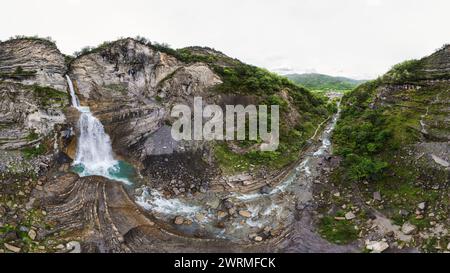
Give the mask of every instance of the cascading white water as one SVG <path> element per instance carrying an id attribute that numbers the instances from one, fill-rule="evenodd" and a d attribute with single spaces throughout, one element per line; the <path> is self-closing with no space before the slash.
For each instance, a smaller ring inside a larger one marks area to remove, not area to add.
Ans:
<path id="1" fill-rule="evenodd" d="M 72 106 L 78 109 L 80 106 L 79 100 L 78 99 L 75 93 L 74 89 L 73 84 L 69 76 L 67 74 L 66 77 L 68 84 L 71 97 Z"/>
<path id="2" fill-rule="evenodd" d="M 109 169 L 114 167 L 118 162 L 113 157 L 110 139 L 108 135 L 105 132 L 101 122 L 90 113 L 91 112 L 82 111 L 78 123 L 80 134 L 78 143 L 76 159 L 73 164 L 83 164 L 86 174 L 95 174 L 106 175 L 109 173 Z"/>
<path id="3" fill-rule="evenodd" d="M 81 107 L 73 86 L 70 76 L 66 75 L 67 80 L 71 96 L 72 106 L 76 108 L 80 113 L 78 124 L 80 134 L 78 141 L 76 156 L 73 165 L 77 167 L 80 176 L 86 176 L 97 175 L 106 177 L 110 179 L 116 180 L 127 183 L 130 183 L 128 179 L 120 176 L 120 162 L 114 159 L 110 138 L 106 133 L 102 124 L 90 111 L 89 107 Z"/>

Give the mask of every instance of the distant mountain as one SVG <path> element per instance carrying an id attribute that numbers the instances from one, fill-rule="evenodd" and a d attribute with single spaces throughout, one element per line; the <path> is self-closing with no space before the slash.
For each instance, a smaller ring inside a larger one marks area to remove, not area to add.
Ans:
<path id="1" fill-rule="evenodd" d="M 304 74 L 289 74 L 285 76 L 294 82 L 312 90 L 346 90 L 353 89 L 360 84 L 365 82 L 365 80 L 358 80 L 342 77 L 335 77 L 327 75 L 314 73 L 306 73 Z"/>

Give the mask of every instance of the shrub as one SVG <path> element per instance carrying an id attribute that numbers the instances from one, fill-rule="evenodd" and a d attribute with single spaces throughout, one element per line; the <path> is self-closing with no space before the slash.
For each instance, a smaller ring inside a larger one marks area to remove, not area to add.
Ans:
<path id="1" fill-rule="evenodd" d="M 387 162 L 382 161 L 352 154 L 347 156 L 346 161 L 349 166 L 349 178 L 353 181 L 370 180 L 377 176 L 381 174 L 384 169 L 388 166 Z"/>
<path id="2" fill-rule="evenodd" d="M 26 159 L 30 159 L 46 153 L 47 149 L 46 148 L 43 144 L 38 145 L 33 147 L 27 147 L 22 149 L 23 154 Z"/>
<path id="3" fill-rule="evenodd" d="M 319 232 L 323 237 L 332 242 L 338 244 L 346 244 L 351 242 L 357 239 L 357 231 L 354 226 L 354 224 L 350 221 L 342 220 L 344 221 L 339 221 L 335 220 L 332 216 L 325 216 L 320 220 L 319 225 Z"/>
<path id="4" fill-rule="evenodd" d="M 389 167 L 388 163 L 378 158 L 379 154 L 389 148 L 392 143 L 393 132 L 387 117 L 382 109 L 373 109 L 368 106 L 375 88 L 379 82 L 375 81 L 363 85 L 352 92 L 344 96 L 344 100 L 341 118 L 338 122 L 332 137 L 335 144 L 335 153 L 344 156 L 344 173 L 351 181 L 372 180 L 381 175 L 386 168 Z"/>
<path id="5" fill-rule="evenodd" d="M 384 75 L 383 78 L 384 81 L 393 82 L 415 80 L 419 77 L 420 73 L 418 73 L 418 68 L 419 68 L 421 64 L 420 60 L 416 60 L 414 59 L 412 60 L 408 60 L 398 64 L 394 65 L 389 72 Z"/>

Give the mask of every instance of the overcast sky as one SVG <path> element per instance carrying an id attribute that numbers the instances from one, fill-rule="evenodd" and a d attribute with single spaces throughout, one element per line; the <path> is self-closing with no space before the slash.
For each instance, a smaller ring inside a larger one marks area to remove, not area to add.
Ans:
<path id="1" fill-rule="evenodd" d="M 281 73 L 304 72 L 316 72 L 360 78 L 372 78 L 384 73 L 394 64 L 406 59 L 418 58 L 431 53 L 445 43 L 450 43 L 450 0 L 234 0 L 73 0 L 15 0 L 2 2 L 0 13 L 0 41 L 15 35 L 28 35 L 51 36 L 63 53 L 70 54 L 86 45 L 93 46 L 107 40 L 113 40 L 122 36 L 145 36 L 152 41 L 165 42 L 176 48 L 194 45 L 209 46 L 248 63 Z"/>

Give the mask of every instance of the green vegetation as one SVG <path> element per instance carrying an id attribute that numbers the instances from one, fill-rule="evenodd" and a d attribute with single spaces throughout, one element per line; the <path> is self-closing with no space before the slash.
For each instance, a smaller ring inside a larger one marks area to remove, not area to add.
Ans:
<path id="1" fill-rule="evenodd" d="M 75 57 L 79 57 L 92 53 L 100 52 L 102 50 L 107 48 L 111 43 L 110 41 L 106 41 L 101 44 L 95 47 L 88 46 L 84 47 L 79 51 L 74 52 L 73 54 Z"/>
<path id="2" fill-rule="evenodd" d="M 384 75 L 383 78 L 384 81 L 394 82 L 403 81 L 413 81 L 419 79 L 420 72 L 419 69 L 421 66 L 421 62 L 418 60 L 408 60 L 401 63 L 394 65 L 389 72 Z"/>
<path id="3" fill-rule="evenodd" d="M 7 211 L 13 211 L 16 213 L 4 213 L 1 215 L 2 225 L 0 225 L 0 250 L 6 250 L 3 243 L 7 243 L 16 247 L 20 248 L 20 252 L 50 252 L 54 251 L 56 245 L 61 244 L 61 238 L 66 233 L 63 231 L 56 234 L 52 233 L 55 227 L 53 222 L 46 221 L 46 212 L 37 208 L 17 209 L 17 205 L 25 206 L 31 195 L 31 190 L 38 184 L 35 175 L 28 175 L 23 173 L 17 174 L 7 178 L 1 177 L 2 181 L 11 181 L 4 183 L 0 183 L 0 192 L 7 193 L 0 196 L 0 208 L 7 208 Z M 47 236 L 39 236 L 39 230 L 45 232 L 52 232 Z"/>
<path id="4" fill-rule="evenodd" d="M 344 164 L 348 171 L 348 178 L 353 181 L 368 180 L 375 179 L 387 167 L 387 163 L 375 157 L 376 154 L 386 147 L 388 139 L 392 136 L 392 130 L 387 126 L 386 118 L 380 110 L 375 110 L 367 109 L 363 110 L 353 107 L 354 103 L 349 107 L 343 107 L 342 113 L 342 117 L 339 121 L 333 134 L 333 140 L 336 146 L 335 153 L 344 156 Z"/>
<path id="5" fill-rule="evenodd" d="M 433 100 L 440 93 L 445 92 L 446 86 L 439 86 L 397 91 L 391 99 L 398 101 L 398 107 L 391 107 L 387 105 L 380 105 L 374 106 L 374 100 L 378 90 L 390 82 L 392 78 L 386 81 L 384 77 L 359 86 L 351 93 L 346 94 L 343 98 L 342 114 L 333 133 L 333 138 L 336 153 L 343 156 L 346 170 L 345 178 L 354 181 L 380 181 L 388 169 L 392 169 L 392 153 L 409 144 L 417 142 L 421 137 L 419 120 L 426 110 L 425 104 Z M 407 62 L 396 66 L 395 71 L 399 71 L 399 67 L 417 67 L 415 63 Z M 401 83 L 402 79 L 396 82 Z"/>
<path id="6" fill-rule="evenodd" d="M 39 136 L 35 131 L 35 130 L 31 131 L 30 132 L 26 138 L 29 141 L 33 141 L 39 138 Z"/>
<path id="7" fill-rule="evenodd" d="M 30 36 L 20 35 L 16 35 L 9 38 L 9 41 L 16 40 L 25 40 L 36 41 L 45 42 L 50 44 L 54 46 L 56 45 L 56 41 L 53 40 L 52 37 L 48 36 L 49 37 L 39 37 L 38 35 Z"/>
<path id="8" fill-rule="evenodd" d="M 294 82 L 311 90 L 326 91 L 331 91 L 329 90 L 338 91 L 342 91 L 351 90 L 360 84 L 366 82 L 362 80 L 356 80 L 348 78 L 342 77 L 335 77 L 327 75 L 321 74 L 311 73 L 306 74 L 290 74 L 285 76 Z"/>
<path id="9" fill-rule="evenodd" d="M 45 145 L 41 144 L 36 146 L 23 148 L 22 150 L 23 156 L 24 154 L 25 159 L 30 159 L 46 153 L 47 151 Z"/>
<path id="10" fill-rule="evenodd" d="M 284 88 L 294 88 L 298 92 L 305 93 L 305 90 L 292 84 L 289 80 L 283 77 L 279 76 L 264 69 L 241 63 L 231 67 L 214 66 L 214 70 L 222 77 L 224 83 L 218 86 L 217 90 L 226 93 L 262 95 L 272 95 Z"/>
<path id="11" fill-rule="evenodd" d="M 263 69 L 231 60 L 229 60 L 227 66 L 212 65 L 217 74 L 221 76 L 223 83 L 215 87 L 215 91 L 221 93 L 234 94 L 238 96 L 245 95 L 259 96 L 261 104 L 280 106 L 280 143 L 277 150 L 272 152 L 262 152 L 258 150 L 253 150 L 240 154 L 236 154 L 229 149 L 219 148 L 216 156 L 218 159 L 229 172 L 242 171 L 250 166 L 264 166 L 269 168 L 278 169 L 296 160 L 300 151 L 304 146 L 308 138 L 312 136 L 318 124 L 319 124 L 331 114 L 332 109 L 326 106 L 324 98 L 313 94 L 285 78 L 269 72 Z M 300 120 L 295 124 L 289 124 L 287 120 L 292 111 L 297 111 L 300 115 Z M 282 91 L 292 99 L 291 105 L 283 98 Z M 231 159 L 232 166 L 228 166 L 225 162 Z"/>
<path id="12" fill-rule="evenodd" d="M 48 106 L 56 102 L 60 102 L 62 104 L 66 103 L 69 95 L 67 93 L 59 91 L 50 87 L 45 87 L 37 85 L 32 85 L 34 86 L 31 86 L 33 92 L 35 96 L 40 102 L 40 104 L 44 106 Z"/>
<path id="13" fill-rule="evenodd" d="M 214 148 L 216 158 L 218 162 L 222 168 L 225 172 L 234 172 L 245 171 L 252 167 L 252 163 L 246 158 L 238 154 L 232 152 L 226 144 L 222 142 L 223 143 L 217 143 Z"/>
<path id="14" fill-rule="evenodd" d="M 134 38 L 134 39 L 160 52 L 162 52 L 175 57 L 179 60 L 188 63 L 199 62 L 212 63 L 218 60 L 215 56 L 207 54 L 206 55 L 202 54 L 192 54 L 190 48 L 175 49 L 171 48 L 169 44 L 165 43 L 152 42 L 144 37 L 138 36 Z M 209 48 L 203 48 L 206 49 L 214 51 L 210 48 Z"/>
<path id="15" fill-rule="evenodd" d="M 71 62 L 75 59 L 75 57 L 70 55 L 64 55 L 64 61 L 67 66 L 69 66 Z"/>
<path id="16" fill-rule="evenodd" d="M 256 166 L 262 166 L 274 169 L 279 169 L 298 159 L 298 154 L 305 144 L 306 138 L 302 132 L 308 132 L 307 136 L 313 133 L 314 126 L 304 127 L 300 128 L 300 126 L 290 129 L 286 128 L 284 124 L 280 124 L 280 143 L 276 151 L 260 151 L 259 146 L 255 149 L 249 150 L 243 153 L 237 153 L 232 151 L 226 142 L 220 142 L 215 145 L 215 156 L 218 162 L 224 171 L 228 173 L 247 171 Z M 241 147 L 249 147 L 255 144 L 260 144 L 262 140 L 254 141 L 250 141 L 236 141 L 234 144 Z"/>
<path id="17" fill-rule="evenodd" d="M 341 117 L 337 124 L 333 134 L 333 140 L 335 144 L 335 153 L 344 156 L 344 165 L 347 170 L 346 177 L 353 181 L 372 180 L 381 175 L 383 170 L 387 167 L 387 163 L 374 156 L 384 149 L 385 149 L 388 141 L 392 137 L 392 132 L 391 128 L 387 126 L 387 117 L 382 109 L 372 109 L 368 106 L 372 101 L 372 95 L 378 84 L 378 81 L 372 81 L 360 86 L 351 93 L 344 96 Z"/>
<path id="18" fill-rule="evenodd" d="M 433 80 L 446 79 L 450 78 L 450 72 L 445 69 L 435 69 L 442 66 L 442 61 L 446 60 L 447 56 L 446 56 L 449 44 L 444 45 L 431 55 L 426 57 L 419 60 L 408 60 L 393 66 L 390 71 L 383 76 L 382 79 L 384 82 L 395 83 L 399 82 L 416 84 L 423 80 Z"/>
<path id="19" fill-rule="evenodd" d="M 22 80 L 26 78 L 32 77 L 36 75 L 36 71 L 28 71 L 24 70 L 21 66 L 17 66 L 13 72 L 9 73 L 0 73 L 0 79 L 9 79 Z"/>
<path id="20" fill-rule="evenodd" d="M 331 216 L 324 216 L 319 223 L 319 233 L 326 239 L 331 242 L 338 244 L 347 244 L 357 239 L 358 235 L 357 230 L 355 229 L 353 221 L 349 220 L 337 220 Z M 345 212 L 340 211 L 335 215 L 342 218 Z"/>
<path id="21" fill-rule="evenodd" d="M 333 133 L 334 152 L 343 157 L 343 162 L 331 175 L 332 183 L 357 193 L 359 198 L 369 202 L 400 226 L 407 221 L 416 226 L 420 230 L 433 227 L 432 223 L 448 218 L 449 203 L 447 187 L 443 186 L 448 179 L 448 171 L 435 167 L 427 156 L 421 156 L 416 144 L 428 140 L 422 133 L 421 119 L 427 121 L 427 130 L 432 135 L 445 135 L 449 125 L 442 121 L 446 115 L 443 106 L 448 99 L 448 83 L 436 81 L 431 84 L 427 80 L 441 78 L 446 72 L 435 68 L 441 66 L 441 60 L 437 57 L 443 52 L 437 52 L 429 57 L 418 60 L 407 61 L 394 66 L 388 73 L 378 79 L 361 85 L 351 92 L 344 95 L 342 102 L 342 114 Z M 427 212 L 420 215 L 416 215 L 417 205 L 422 202 L 427 202 Z M 378 202 L 373 200 L 373 192 L 380 192 L 383 202 Z M 429 246 L 426 242 L 414 242 L 435 249 L 432 237 Z"/>

